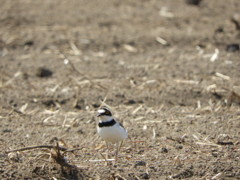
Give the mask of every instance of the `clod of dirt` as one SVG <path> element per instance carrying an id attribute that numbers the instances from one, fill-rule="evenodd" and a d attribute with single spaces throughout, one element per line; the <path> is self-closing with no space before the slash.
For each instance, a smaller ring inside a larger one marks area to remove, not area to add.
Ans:
<path id="1" fill-rule="evenodd" d="M 50 138 L 52 139 L 49 141 L 51 144 L 57 141 L 58 141 L 60 140 L 56 137 L 52 137 L 54 138 Z"/>
<path id="2" fill-rule="evenodd" d="M 123 103 L 127 105 L 138 104 L 142 104 L 144 102 L 142 100 L 138 100 L 138 101 L 131 99 L 128 100 Z"/>
<path id="3" fill-rule="evenodd" d="M 115 95 L 115 97 L 124 99 L 126 97 L 124 96 L 126 95 L 122 94 L 119 93 Z"/>
<path id="4" fill-rule="evenodd" d="M 42 167 L 36 166 L 32 171 L 32 173 L 38 175 L 42 175 L 46 173 Z"/>
<path id="5" fill-rule="evenodd" d="M 81 129 L 80 129 L 76 131 L 78 132 L 76 133 L 80 134 L 84 134 L 84 131 Z"/>
<path id="6" fill-rule="evenodd" d="M 192 177 L 194 173 L 193 172 L 191 169 L 187 169 L 183 171 L 176 175 L 175 175 L 171 177 L 175 179 L 176 178 L 181 179 L 188 178 Z"/>
<path id="7" fill-rule="evenodd" d="M 3 129 L 2 132 L 5 133 L 11 133 L 13 131 L 10 129 Z"/>
<path id="8" fill-rule="evenodd" d="M 219 94 L 221 93 L 216 92 L 212 92 L 212 94 L 215 98 L 220 100 L 221 99 L 223 98 L 223 95 Z"/>
<path id="9" fill-rule="evenodd" d="M 231 141 L 225 142 L 218 141 L 217 144 L 222 145 L 233 145 L 235 144 Z"/>
<path id="10" fill-rule="evenodd" d="M 234 145 L 234 143 L 229 139 L 231 138 L 230 135 L 226 134 L 220 134 L 218 137 L 217 144 L 222 145 Z"/>
<path id="11" fill-rule="evenodd" d="M 215 150 L 212 151 L 212 156 L 214 157 L 218 157 L 218 152 Z"/>
<path id="12" fill-rule="evenodd" d="M 215 33 L 223 33 L 224 32 L 224 28 L 222 27 L 218 27 L 215 31 Z"/>
<path id="13" fill-rule="evenodd" d="M 25 42 L 24 45 L 27 46 L 33 46 L 34 45 L 34 41 L 33 40 L 29 40 Z"/>
<path id="14" fill-rule="evenodd" d="M 53 73 L 50 69 L 44 67 L 40 67 L 37 69 L 36 76 L 42 78 L 51 77 Z"/>
<path id="15" fill-rule="evenodd" d="M 21 161 L 21 157 L 20 157 L 19 153 L 9 153 L 8 156 L 9 159 L 14 162 L 20 162 Z"/>
<path id="16" fill-rule="evenodd" d="M 163 153 L 168 153 L 168 149 L 164 147 L 163 147 L 160 152 Z"/>
<path id="17" fill-rule="evenodd" d="M 146 166 L 146 162 L 144 161 L 137 161 L 134 166 L 134 167 L 141 166 Z"/>
<path id="18" fill-rule="evenodd" d="M 79 110 L 84 108 L 85 106 L 85 101 L 82 99 L 78 100 L 76 100 L 73 105 L 74 108 L 79 109 Z"/>
<path id="19" fill-rule="evenodd" d="M 231 52 L 235 52 L 240 50 L 239 44 L 234 44 L 236 43 L 227 45 L 226 50 L 226 51 Z"/>
<path id="20" fill-rule="evenodd" d="M 143 154 L 144 152 L 143 148 L 142 150 L 140 150 L 136 153 L 139 154 Z"/>
<path id="21" fill-rule="evenodd" d="M 56 105 L 55 101 L 51 99 L 43 101 L 42 100 L 42 104 L 46 106 L 47 107 L 55 107 Z"/>
<path id="22" fill-rule="evenodd" d="M 176 149 L 183 149 L 183 146 L 181 145 L 176 145 Z"/>
<path id="23" fill-rule="evenodd" d="M 144 173 L 139 176 L 143 179 L 149 179 L 150 177 L 148 173 Z"/>
<path id="24" fill-rule="evenodd" d="M 196 6 L 200 4 L 202 0 L 185 0 L 186 3 L 192 5 L 196 5 Z"/>
<path id="25" fill-rule="evenodd" d="M 234 103 L 238 104 L 239 106 L 240 104 L 240 95 L 233 91 L 231 91 L 227 99 L 227 106 L 229 106 L 233 104 Z"/>
<path id="26" fill-rule="evenodd" d="M 101 106 L 99 105 L 101 104 L 95 103 L 91 105 L 95 108 L 99 108 Z"/>
<path id="27" fill-rule="evenodd" d="M 136 104 L 137 102 L 135 100 L 131 99 L 125 102 L 126 105 Z"/>
<path id="28" fill-rule="evenodd" d="M 114 179 L 119 180 L 125 180 L 125 178 L 124 178 L 118 174 L 115 175 L 114 173 L 111 178 L 112 179 L 116 180 Z"/>

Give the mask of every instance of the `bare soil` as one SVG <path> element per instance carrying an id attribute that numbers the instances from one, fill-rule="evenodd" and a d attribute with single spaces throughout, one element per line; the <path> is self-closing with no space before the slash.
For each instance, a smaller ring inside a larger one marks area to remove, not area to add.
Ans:
<path id="1" fill-rule="evenodd" d="M 0 0 L 0 133 L 0 179 L 240 179 L 240 58 L 239 54 L 240 32 L 240 0 L 204 0 L 198 5 L 191 5 L 182 0 L 154 0 L 122 1 L 112 0 L 70 1 L 44 0 L 40 1 L 22 0 Z M 104 142 L 96 134 L 96 110 L 103 102 L 110 106 L 114 114 L 128 130 L 131 139 L 126 140 L 121 150 L 116 166 L 100 161 L 107 152 Z M 60 151 L 58 155 L 56 148 L 42 148 L 12 152 L 10 150 L 39 145 L 55 146 L 57 141 L 61 147 L 72 151 Z"/>

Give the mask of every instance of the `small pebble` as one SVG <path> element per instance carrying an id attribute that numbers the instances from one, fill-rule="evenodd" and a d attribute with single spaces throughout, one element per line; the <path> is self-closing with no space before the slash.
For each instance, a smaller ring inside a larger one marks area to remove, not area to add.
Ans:
<path id="1" fill-rule="evenodd" d="M 101 106 L 99 105 L 101 104 L 95 103 L 91 105 L 95 108 L 99 108 Z"/>
<path id="2" fill-rule="evenodd" d="M 13 131 L 10 129 L 5 129 L 1 131 L 4 133 L 11 133 Z"/>
<path id="3" fill-rule="evenodd" d="M 228 46 L 227 44 L 226 51 L 230 52 L 234 52 L 239 51 L 240 47 L 239 48 L 239 44 L 229 44 Z"/>
<path id="4" fill-rule="evenodd" d="M 164 153 L 168 153 L 168 149 L 164 147 L 160 149 L 162 150 L 159 152 Z"/>
<path id="5" fill-rule="evenodd" d="M 181 145 L 176 145 L 176 149 L 183 149 L 183 146 Z"/>
<path id="6" fill-rule="evenodd" d="M 135 165 L 134 166 L 134 167 L 141 166 L 146 166 L 146 162 L 144 161 L 136 161 Z"/>
<path id="7" fill-rule="evenodd" d="M 34 41 L 33 40 L 29 40 L 25 42 L 24 45 L 27 46 L 33 46 L 34 45 Z"/>
<path id="8" fill-rule="evenodd" d="M 201 2 L 201 0 L 185 0 L 186 3 L 192 5 L 196 5 L 196 6 L 200 4 Z"/>
<path id="9" fill-rule="evenodd" d="M 212 156 L 214 157 L 218 157 L 218 153 L 214 151 L 213 153 L 212 151 Z"/>
<path id="10" fill-rule="evenodd" d="M 150 178 L 148 173 L 142 173 L 144 174 L 140 174 L 140 177 L 143 179 L 149 179 Z"/>
<path id="11" fill-rule="evenodd" d="M 56 104 L 54 100 L 53 99 L 50 99 L 42 101 L 42 104 L 48 107 L 52 107 L 56 106 Z"/>
<path id="12" fill-rule="evenodd" d="M 138 103 L 134 100 L 132 99 L 131 99 L 129 100 L 125 103 L 125 104 L 129 105 Z"/>
<path id="13" fill-rule="evenodd" d="M 37 69 L 36 76 L 42 78 L 51 77 L 53 73 L 50 69 L 44 67 L 40 67 Z"/>

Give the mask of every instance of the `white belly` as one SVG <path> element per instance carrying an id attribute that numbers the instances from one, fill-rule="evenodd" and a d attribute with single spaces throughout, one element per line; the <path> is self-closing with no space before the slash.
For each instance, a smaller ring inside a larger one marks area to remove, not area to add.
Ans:
<path id="1" fill-rule="evenodd" d="M 99 134 L 105 141 L 113 143 L 116 143 L 125 139 L 128 137 L 127 131 L 118 124 L 115 124 L 115 125 L 108 127 L 97 127 L 97 130 Z"/>

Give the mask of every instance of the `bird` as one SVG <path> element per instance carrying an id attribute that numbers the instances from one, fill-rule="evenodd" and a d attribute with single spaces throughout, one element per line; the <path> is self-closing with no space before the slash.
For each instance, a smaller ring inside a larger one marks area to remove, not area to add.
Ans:
<path id="1" fill-rule="evenodd" d="M 107 148 L 107 149 L 109 153 L 109 143 L 114 144 L 116 144 L 115 159 L 115 163 L 116 163 L 118 156 L 118 152 L 119 152 L 121 147 L 124 140 L 128 138 L 128 133 L 124 126 L 114 118 L 111 112 L 108 108 L 104 106 L 99 109 L 98 109 L 97 113 L 98 112 L 97 116 L 99 119 L 99 121 L 97 127 L 97 131 L 101 138 L 106 142 Z M 108 159 L 108 154 L 107 152 L 107 157 Z"/>

